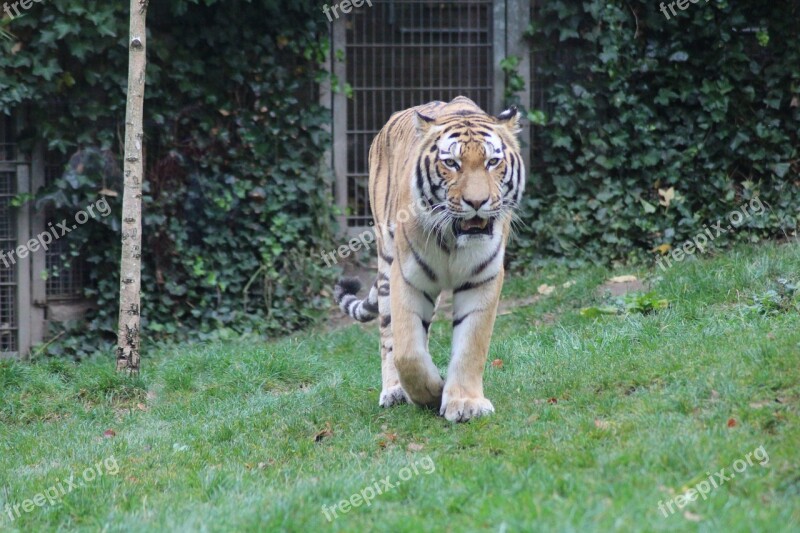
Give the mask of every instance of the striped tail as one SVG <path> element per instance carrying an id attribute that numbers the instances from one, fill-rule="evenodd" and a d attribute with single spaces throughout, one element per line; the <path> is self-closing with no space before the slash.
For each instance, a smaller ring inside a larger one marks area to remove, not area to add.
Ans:
<path id="1" fill-rule="evenodd" d="M 372 286 L 368 295 L 365 299 L 361 300 L 356 296 L 361 287 L 361 282 L 356 278 L 342 278 L 336 285 L 334 291 L 335 300 L 342 310 L 348 315 L 358 321 L 363 322 L 367 322 L 376 318 L 379 314 L 378 305 L 378 293 L 377 282 Z"/>

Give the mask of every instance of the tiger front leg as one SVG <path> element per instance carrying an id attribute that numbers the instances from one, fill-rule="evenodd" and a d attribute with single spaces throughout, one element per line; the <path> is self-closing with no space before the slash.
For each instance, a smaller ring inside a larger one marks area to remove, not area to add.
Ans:
<path id="1" fill-rule="evenodd" d="M 442 392 L 444 382 L 432 360 L 428 350 L 428 331 L 434 310 L 434 298 L 429 294 L 405 283 L 401 275 L 393 272 L 392 281 L 393 285 L 391 297 L 392 321 L 392 333 L 394 344 L 394 361 L 403 390 L 410 401 L 414 404 L 438 408 L 441 404 Z M 395 289 L 404 284 L 403 290 Z"/>
<path id="2" fill-rule="evenodd" d="M 450 422 L 462 422 L 495 412 L 492 403 L 484 397 L 483 386 L 483 375 L 494 325 L 503 277 L 502 270 L 495 278 L 478 286 L 454 291 L 454 301 L 452 354 L 445 385 L 440 413 Z"/>

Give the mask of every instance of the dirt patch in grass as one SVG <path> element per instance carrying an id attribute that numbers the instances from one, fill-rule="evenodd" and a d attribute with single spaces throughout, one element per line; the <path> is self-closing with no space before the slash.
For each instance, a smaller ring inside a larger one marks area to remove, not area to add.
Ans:
<path id="1" fill-rule="evenodd" d="M 640 280 L 635 278 L 616 281 L 614 278 L 606 281 L 597 288 L 597 294 L 600 296 L 605 296 L 609 294 L 612 297 L 618 297 L 633 292 L 642 291 L 646 289 L 645 284 Z"/>

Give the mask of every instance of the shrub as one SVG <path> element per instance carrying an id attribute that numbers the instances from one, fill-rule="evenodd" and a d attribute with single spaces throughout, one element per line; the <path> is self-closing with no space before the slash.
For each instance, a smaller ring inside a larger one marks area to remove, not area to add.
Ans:
<path id="1" fill-rule="evenodd" d="M 714 244 L 789 236 L 800 220 L 800 41 L 797 20 L 800 8 L 796 3 L 714 2 L 692 4 L 667 21 L 655 3 L 638 0 L 625 3 L 556 1 L 538 3 L 529 33 L 535 53 L 534 76 L 547 98 L 546 104 L 530 111 L 531 121 L 544 125 L 534 127 L 535 151 L 525 222 L 515 247 L 514 264 L 521 265 L 551 257 L 566 258 L 568 263 L 650 257 L 675 247 L 757 195 L 769 207 L 764 215 L 749 218 L 741 227 L 715 240 Z"/>
<path id="2" fill-rule="evenodd" d="M 323 74 L 320 65 L 327 52 L 327 21 L 307 2 L 268 1 L 175 0 L 151 3 L 148 15 L 148 60 L 145 110 L 146 176 L 143 216 L 143 324 L 149 339 L 207 336 L 252 331 L 276 334 L 307 325 L 329 304 L 323 294 L 333 273 L 320 267 L 311 252 L 328 247 L 332 223 L 331 178 L 321 159 L 331 142 L 325 126 L 330 114 L 318 104 L 316 86 Z M 45 138 L 50 149 L 75 155 L 66 175 L 40 196 L 39 202 L 54 205 L 57 218 L 69 216 L 97 198 L 98 190 L 122 192 L 119 177 L 97 162 L 115 156 L 121 169 L 127 60 L 127 4 L 94 0 L 67 0 L 37 7 L 36 15 L 17 18 L 5 27 L 15 36 L 11 42 L 0 42 L 0 111 L 30 108 L 33 129 L 23 134 L 29 149 L 34 139 Z M 78 334 L 50 346 L 50 352 L 83 355 L 98 346 L 98 338 L 114 342 L 118 297 L 119 228 L 112 215 L 101 223 L 84 225 L 70 242 L 89 263 L 91 279 L 85 294 L 98 302 Z M 108 197 L 118 210 L 120 197 Z"/>

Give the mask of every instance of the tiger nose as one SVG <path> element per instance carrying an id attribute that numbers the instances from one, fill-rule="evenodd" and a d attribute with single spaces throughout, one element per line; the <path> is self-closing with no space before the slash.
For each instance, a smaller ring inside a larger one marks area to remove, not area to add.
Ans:
<path id="1" fill-rule="evenodd" d="M 490 199 L 487 196 L 487 198 L 480 200 L 475 200 L 463 198 L 463 201 L 467 204 L 472 207 L 477 211 L 485 204 L 489 202 Z"/>

